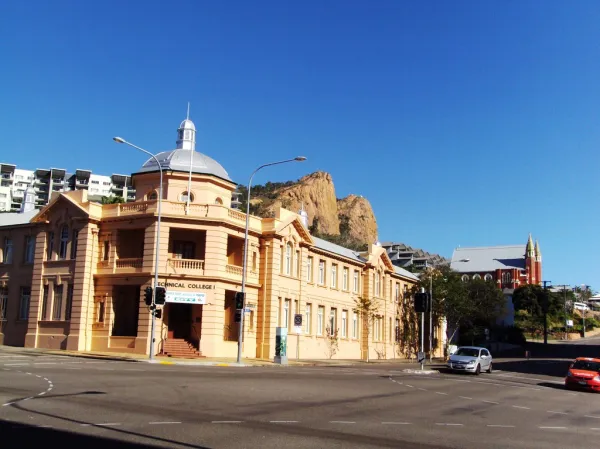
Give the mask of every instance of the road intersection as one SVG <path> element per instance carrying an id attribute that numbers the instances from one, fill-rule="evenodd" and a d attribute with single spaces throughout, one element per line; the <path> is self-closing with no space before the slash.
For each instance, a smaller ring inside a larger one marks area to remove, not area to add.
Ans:
<path id="1" fill-rule="evenodd" d="M 221 367 L 166 365 L 89 359 L 0 349 L 0 423 L 10 436 L 11 445 L 2 447 L 26 447 L 31 437 L 68 443 L 73 438 L 85 438 L 88 447 L 109 442 L 127 447 L 281 447 L 370 447 L 473 448 L 482 446 L 502 448 L 591 447 L 600 435 L 600 402 L 595 395 L 563 390 L 561 377 L 543 373 L 559 371 L 555 365 L 564 366 L 562 361 L 496 361 L 497 370 L 491 375 L 472 376 L 441 373 L 424 375 L 407 368 L 406 364 L 373 364 L 356 366 L 284 367 Z"/>

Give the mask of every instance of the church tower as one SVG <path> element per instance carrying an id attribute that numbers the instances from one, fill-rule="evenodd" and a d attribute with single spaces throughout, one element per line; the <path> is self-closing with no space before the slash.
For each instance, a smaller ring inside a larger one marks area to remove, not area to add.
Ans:
<path id="1" fill-rule="evenodd" d="M 542 256 L 539 244 L 539 243 L 536 239 L 534 253 L 535 251 L 535 265 L 536 279 L 538 284 L 542 284 Z"/>
<path id="2" fill-rule="evenodd" d="M 178 138 L 176 142 L 176 149 L 190 150 L 194 151 L 196 142 L 195 139 L 196 133 L 196 129 L 194 124 L 189 118 L 189 103 L 188 108 L 186 120 L 182 121 L 178 129 Z"/>
<path id="3" fill-rule="evenodd" d="M 526 247 L 525 262 L 527 274 L 527 284 L 535 284 L 539 281 L 537 281 L 536 270 L 537 272 L 535 257 L 535 250 L 531 234 L 530 233 Z"/>

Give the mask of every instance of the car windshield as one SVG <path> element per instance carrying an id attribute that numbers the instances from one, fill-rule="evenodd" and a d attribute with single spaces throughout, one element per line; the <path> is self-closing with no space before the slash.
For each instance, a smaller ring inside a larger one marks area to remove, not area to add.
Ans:
<path id="1" fill-rule="evenodd" d="M 459 348 L 454 355 L 459 356 L 479 357 L 479 351 L 478 349 L 470 348 Z"/>
<path id="2" fill-rule="evenodd" d="M 578 360 L 573 364 L 572 368 L 575 369 L 583 370 L 600 372 L 600 362 L 582 360 Z"/>

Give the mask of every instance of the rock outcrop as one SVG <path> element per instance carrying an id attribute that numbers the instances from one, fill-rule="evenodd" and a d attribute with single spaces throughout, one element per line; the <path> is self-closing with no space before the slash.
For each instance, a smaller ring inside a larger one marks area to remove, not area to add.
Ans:
<path id="1" fill-rule="evenodd" d="M 337 199 L 332 178 L 329 173 L 319 171 L 303 177 L 295 183 L 291 184 L 277 185 L 262 195 L 253 196 L 251 202 L 255 209 L 255 213 L 261 216 L 273 216 L 275 210 L 280 207 L 297 212 L 302 206 L 307 211 L 312 232 L 317 235 L 331 240 L 343 245 L 356 247 L 375 242 L 377 238 L 377 223 L 371 206 L 368 200 L 362 196 L 352 195 L 342 199 Z M 256 191 L 264 191 L 264 187 Z"/>

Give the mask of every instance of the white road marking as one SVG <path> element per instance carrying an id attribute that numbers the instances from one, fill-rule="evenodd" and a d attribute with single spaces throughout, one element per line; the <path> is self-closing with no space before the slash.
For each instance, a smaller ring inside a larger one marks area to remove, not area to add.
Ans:
<path id="1" fill-rule="evenodd" d="M 518 406 L 514 405 L 511 407 L 515 408 L 520 409 L 530 410 L 532 408 L 522 406 Z"/>
<path id="2" fill-rule="evenodd" d="M 80 370 L 83 368 L 73 367 L 67 367 L 64 369 L 71 370 Z"/>
<path id="3" fill-rule="evenodd" d="M 116 369 L 106 368 L 96 368 L 97 370 L 108 371 L 113 371 Z"/>
<path id="4" fill-rule="evenodd" d="M 229 424 L 242 423 L 245 421 L 213 421 L 210 423 L 215 424 Z"/>
<path id="5" fill-rule="evenodd" d="M 96 426 L 119 426 L 122 424 L 120 423 L 101 423 L 97 424 L 93 424 Z"/>
<path id="6" fill-rule="evenodd" d="M 414 386 L 406 384 L 406 386 L 410 388 L 414 388 Z"/>
<path id="7" fill-rule="evenodd" d="M 472 400 L 474 398 L 469 397 L 461 396 L 458 397 L 464 399 L 468 400 Z"/>
<path id="8" fill-rule="evenodd" d="M 30 364 L 27 363 L 14 363 L 10 364 L 4 364 L 4 366 L 26 366 Z"/>
<path id="9" fill-rule="evenodd" d="M 600 416 L 588 415 L 583 415 L 587 418 L 600 419 Z"/>
<path id="10" fill-rule="evenodd" d="M 165 421 L 161 422 L 149 422 L 150 425 L 158 425 L 175 424 L 181 424 L 181 422 L 179 421 Z"/>
<path id="11" fill-rule="evenodd" d="M 56 362 L 35 362 L 34 365 L 55 365 L 58 363 Z"/>
<path id="12" fill-rule="evenodd" d="M 540 426 L 539 429 L 552 430 L 566 429 L 566 427 L 552 426 Z"/>
<path id="13" fill-rule="evenodd" d="M 557 414 L 566 415 L 569 413 L 558 411 L 556 411 L 548 410 L 547 413 Z"/>
<path id="14" fill-rule="evenodd" d="M 273 421 L 268 421 L 271 423 L 298 423 L 298 421 L 286 421 L 277 420 Z"/>
<path id="15" fill-rule="evenodd" d="M 380 424 L 385 425 L 410 425 L 413 423 L 405 422 L 383 422 Z"/>
<path id="16" fill-rule="evenodd" d="M 428 391 L 426 389 L 422 388 L 417 388 L 418 390 L 423 391 Z"/>
<path id="17" fill-rule="evenodd" d="M 481 401 L 483 402 L 497 405 L 499 404 L 499 402 L 484 400 Z"/>
<path id="18" fill-rule="evenodd" d="M 455 423 L 435 423 L 436 425 L 441 426 L 464 426 L 463 424 Z"/>
<path id="19" fill-rule="evenodd" d="M 440 392 L 435 392 L 436 394 L 443 395 L 448 395 L 448 393 Z"/>
<path id="20" fill-rule="evenodd" d="M 502 428 L 513 428 L 516 426 L 512 425 L 499 425 L 489 424 L 491 425 L 487 425 L 487 427 Z"/>
<path id="21" fill-rule="evenodd" d="M 356 422 L 354 421 L 329 421 L 329 423 L 334 424 L 356 424 Z"/>

